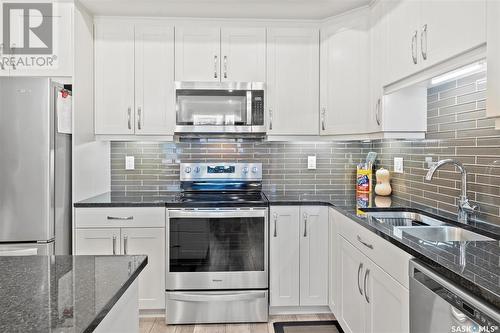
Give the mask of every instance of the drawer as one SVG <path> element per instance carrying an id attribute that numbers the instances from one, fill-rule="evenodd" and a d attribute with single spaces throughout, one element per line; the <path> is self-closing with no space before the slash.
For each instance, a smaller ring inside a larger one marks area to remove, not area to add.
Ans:
<path id="1" fill-rule="evenodd" d="M 76 228 L 91 228 L 114 227 L 165 227 L 165 215 L 166 209 L 161 207 L 121 207 L 117 208 L 77 208 L 75 215 Z"/>
<path id="2" fill-rule="evenodd" d="M 371 231 L 360 225 L 351 219 L 340 214 L 337 214 L 340 220 L 338 224 L 340 234 L 369 258 L 390 275 L 405 287 L 409 289 L 409 281 L 408 270 L 409 260 L 413 257 L 397 247 Z"/>

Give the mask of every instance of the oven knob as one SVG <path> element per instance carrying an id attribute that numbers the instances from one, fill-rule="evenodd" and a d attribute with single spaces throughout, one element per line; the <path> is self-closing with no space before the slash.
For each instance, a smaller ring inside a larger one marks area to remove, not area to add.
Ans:
<path id="1" fill-rule="evenodd" d="M 186 167 L 184 171 L 186 172 L 184 173 L 190 173 L 191 172 L 191 168 L 190 167 Z"/>
<path id="2" fill-rule="evenodd" d="M 244 167 L 242 170 L 244 174 L 247 174 L 249 171 L 248 167 Z"/>
<path id="3" fill-rule="evenodd" d="M 252 170 L 253 173 L 257 173 L 258 172 L 258 168 L 257 167 L 253 167 Z"/>
<path id="4" fill-rule="evenodd" d="M 199 173 L 201 171 L 200 167 L 195 167 L 194 170 L 195 173 Z"/>

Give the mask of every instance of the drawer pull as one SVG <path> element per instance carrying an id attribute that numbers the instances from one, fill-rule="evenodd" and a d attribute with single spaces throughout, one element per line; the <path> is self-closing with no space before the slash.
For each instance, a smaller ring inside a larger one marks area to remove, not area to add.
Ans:
<path id="1" fill-rule="evenodd" d="M 362 244 L 367 247 L 367 248 L 372 249 L 374 248 L 372 244 L 367 243 L 363 241 L 361 237 L 358 234 L 357 236 L 357 240 Z"/>
<path id="2" fill-rule="evenodd" d="M 133 220 L 134 218 L 133 216 L 123 217 L 107 216 L 107 219 L 110 220 Z"/>
<path id="3" fill-rule="evenodd" d="M 365 299 L 368 304 L 370 303 L 370 301 L 367 290 L 367 281 L 370 271 L 368 268 L 365 272 L 364 281 L 364 293 Z"/>

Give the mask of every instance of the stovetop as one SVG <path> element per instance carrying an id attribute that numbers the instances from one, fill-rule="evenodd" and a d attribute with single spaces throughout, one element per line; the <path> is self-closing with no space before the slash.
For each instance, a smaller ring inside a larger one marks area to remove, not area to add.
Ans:
<path id="1" fill-rule="evenodd" d="M 268 205 L 268 201 L 265 195 L 261 191 L 241 192 L 236 191 L 232 192 L 218 191 L 200 191 L 190 192 L 186 191 L 180 193 L 176 199 L 182 206 L 199 207 L 212 207 L 216 206 L 223 207 L 248 207 L 250 206 L 255 207 L 266 206 Z"/>

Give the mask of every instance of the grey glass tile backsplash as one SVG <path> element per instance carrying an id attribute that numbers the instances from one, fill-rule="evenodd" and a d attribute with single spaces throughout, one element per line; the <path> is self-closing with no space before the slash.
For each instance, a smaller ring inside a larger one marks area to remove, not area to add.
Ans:
<path id="1" fill-rule="evenodd" d="M 481 211 L 496 217 L 500 217 L 500 131 L 494 129 L 494 120 L 486 118 L 485 104 L 486 72 L 481 72 L 428 89 L 428 128 L 426 140 L 403 141 L 385 140 L 373 142 L 373 149 L 379 153 L 379 165 L 392 170 L 394 157 L 404 157 L 404 174 L 392 174 L 392 183 L 395 195 L 419 203 L 455 213 L 460 186 L 460 174 L 451 167 L 440 168 L 432 182 L 425 182 L 424 178 L 428 168 L 425 158 L 431 158 L 435 162 L 441 159 L 450 158 L 463 162 L 469 172 L 469 198 L 478 203 Z"/>
<path id="2" fill-rule="evenodd" d="M 113 142 L 111 148 L 112 190 L 121 191 L 131 191 L 144 190 L 148 191 L 179 190 L 179 163 L 195 161 L 205 162 L 220 161 L 251 162 L 263 162 L 263 186 L 266 191 L 293 192 L 330 195 L 354 188 L 356 164 L 363 160 L 371 147 L 371 143 L 363 143 L 362 142 L 275 142 L 253 143 L 169 143 Z M 124 170 L 126 154 L 135 156 L 136 170 Z M 317 159 L 317 170 L 307 170 L 307 159 L 308 155 L 315 155 Z"/>
<path id="3" fill-rule="evenodd" d="M 269 191 L 287 192 L 293 194 L 322 194 L 333 196 L 354 188 L 356 164 L 365 159 L 367 153 L 372 150 L 379 154 L 377 164 L 393 171 L 393 157 L 404 157 L 404 174 L 392 174 L 393 195 L 452 212 L 456 212 L 456 199 L 459 195 L 460 175 L 449 167 L 442 169 L 430 183 L 423 181 L 428 168 L 425 159 L 431 157 L 434 162 L 440 159 L 451 158 L 461 161 L 469 171 L 470 193 L 471 200 L 478 202 L 482 211 L 500 219 L 500 131 L 494 129 L 494 121 L 485 118 L 485 104 L 486 73 L 481 72 L 428 89 L 428 131 L 426 140 L 378 140 L 368 143 L 356 141 L 342 142 L 274 142 L 252 143 L 175 143 L 111 142 L 111 188 L 117 191 L 148 191 L 179 190 L 179 162 L 196 161 L 246 161 L 263 163 L 264 190 Z M 125 155 L 135 156 L 136 170 L 125 170 Z M 307 170 L 307 155 L 317 155 L 317 170 Z"/>

